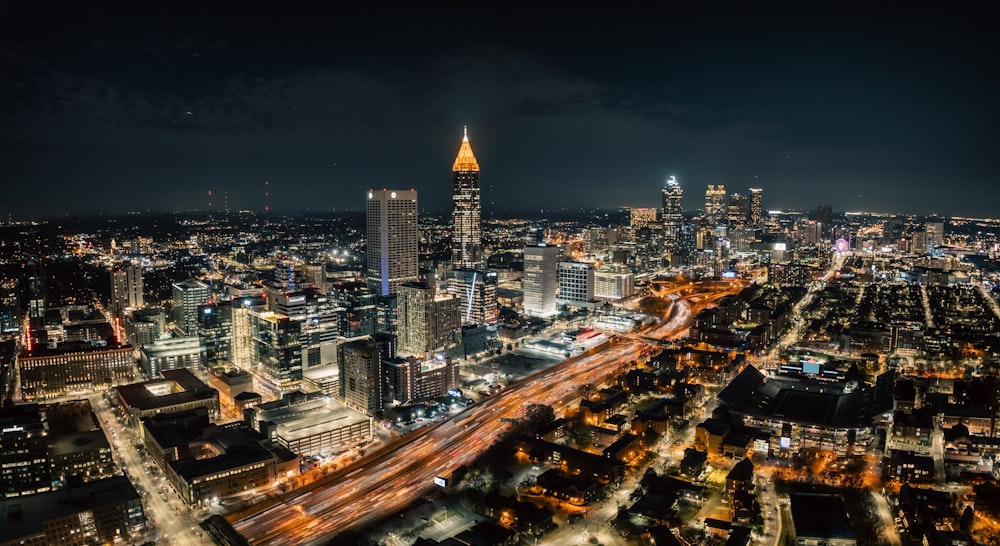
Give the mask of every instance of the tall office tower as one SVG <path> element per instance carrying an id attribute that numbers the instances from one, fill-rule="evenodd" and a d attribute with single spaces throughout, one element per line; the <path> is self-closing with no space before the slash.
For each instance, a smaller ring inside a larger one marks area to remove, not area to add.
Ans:
<path id="1" fill-rule="evenodd" d="M 253 366 L 253 355 L 255 334 L 251 320 L 251 315 L 255 312 L 265 311 L 266 303 L 261 295 L 251 293 L 234 295 L 232 299 L 232 337 L 231 358 L 233 365 L 242 369 L 247 369 Z"/>
<path id="2" fill-rule="evenodd" d="M 418 281 L 418 241 L 417 192 L 413 190 L 384 190 L 369 190 L 367 194 L 366 219 L 367 235 L 366 275 L 368 284 L 379 296 L 395 294 L 401 283 Z"/>
<path id="3" fill-rule="evenodd" d="M 144 303 L 143 290 L 143 279 L 141 267 L 131 266 L 112 270 L 112 308 L 116 315 L 120 315 L 124 309 L 129 308 L 135 309 L 143 307 Z"/>
<path id="4" fill-rule="evenodd" d="M 750 227 L 757 228 L 761 227 L 763 218 L 762 213 L 762 188 L 749 188 L 750 196 L 748 214 L 748 219 Z"/>
<path id="5" fill-rule="evenodd" d="M 4 334 L 18 333 L 21 328 L 21 314 L 19 292 L 19 282 L 17 278 L 3 278 L 0 282 L 0 338 Z"/>
<path id="6" fill-rule="evenodd" d="M 348 281 L 342 281 L 331 284 L 329 294 L 339 306 L 345 308 L 344 321 L 341 330 L 346 337 L 356 337 L 375 334 L 377 327 L 377 318 L 378 314 L 377 303 L 378 298 L 374 291 L 367 287 L 364 283 Z"/>
<path id="7" fill-rule="evenodd" d="M 274 395 L 280 397 L 285 393 L 300 389 L 302 377 L 302 346 L 300 338 L 300 323 L 286 316 L 267 311 L 256 312 L 252 311 L 249 316 L 252 340 L 251 347 L 252 354 L 251 359 L 252 365 L 261 371 L 261 385 Z"/>
<path id="8" fill-rule="evenodd" d="M 927 250 L 932 251 L 938 246 L 942 245 L 944 241 L 944 223 L 940 221 L 930 221 L 925 223 L 925 229 Z"/>
<path id="9" fill-rule="evenodd" d="M 671 248 L 675 242 L 680 226 L 683 220 L 683 210 L 682 201 L 684 192 L 674 176 L 670 176 L 662 190 L 662 219 L 664 223 L 666 241 Z"/>
<path id="10" fill-rule="evenodd" d="M 208 367 L 218 366 L 229 367 L 233 362 L 233 301 L 220 301 L 203 305 L 198 307 L 198 336 L 204 342 L 206 354 L 206 363 Z"/>
<path id="11" fill-rule="evenodd" d="M 523 301 L 524 313 L 531 316 L 546 318 L 557 314 L 556 298 L 558 289 L 558 273 L 559 249 L 558 245 L 538 245 L 524 247 L 524 270 L 522 279 L 523 287 Z"/>
<path id="12" fill-rule="evenodd" d="M 197 317 L 198 307 L 208 302 L 210 298 L 210 289 L 208 285 L 193 278 L 172 284 L 172 294 L 173 316 L 176 331 L 183 336 L 192 336 L 197 335 L 198 322 Z"/>
<path id="13" fill-rule="evenodd" d="M 724 185 L 708 185 L 705 195 L 705 216 L 710 222 L 719 223 L 725 221 L 727 210 L 727 194 Z"/>
<path id="14" fill-rule="evenodd" d="M 748 201 L 746 196 L 742 194 L 734 192 L 729 197 L 727 220 L 728 225 L 737 227 L 745 225 L 748 217 Z"/>
<path id="15" fill-rule="evenodd" d="M 453 203 L 452 222 L 452 268 L 482 269 L 483 265 L 483 256 L 481 226 L 481 208 L 480 169 L 471 147 L 466 128 L 458 154 L 453 165 L 453 188 L 452 199 Z"/>
<path id="16" fill-rule="evenodd" d="M 398 354 L 423 358 L 433 353 L 441 351 L 449 351 L 457 347 L 461 340 L 461 322 L 459 318 L 458 299 L 452 294 L 437 294 L 434 286 L 424 283 L 404 283 L 397 294 L 398 302 Z"/>
<path id="17" fill-rule="evenodd" d="M 595 272 L 593 263 L 575 262 L 558 262 L 558 279 L 559 287 L 557 303 L 578 307 L 589 306 L 594 303 L 595 279 Z"/>
<path id="18" fill-rule="evenodd" d="M 340 397 L 345 404 L 373 416 L 383 409 L 383 392 L 386 387 L 384 378 L 383 361 L 396 357 L 391 335 L 377 334 L 369 339 L 355 341 L 342 344 L 338 347 L 338 357 Z"/>
<path id="19" fill-rule="evenodd" d="M 630 208 L 630 227 L 633 233 L 645 227 L 651 223 L 656 221 L 656 208 Z"/>
<path id="20" fill-rule="evenodd" d="M 458 297 L 461 320 L 464 325 L 471 325 L 495 322 L 498 318 L 499 309 L 498 304 L 498 275 L 496 271 L 481 271 L 466 269 L 455 269 L 447 273 L 448 285 L 448 291 Z"/>

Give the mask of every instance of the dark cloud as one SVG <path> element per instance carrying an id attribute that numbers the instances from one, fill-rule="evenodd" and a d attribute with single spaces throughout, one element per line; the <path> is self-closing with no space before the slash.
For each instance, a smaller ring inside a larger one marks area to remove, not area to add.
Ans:
<path id="1" fill-rule="evenodd" d="M 416 187 L 424 207 L 446 208 L 450 166 L 465 124 L 469 126 L 490 203 L 506 208 L 654 205 L 664 178 L 676 174 L 686 189 L 688 209 L 702 206 L 701 189 L 710 182 L 744 191 L 751 183 L 765 187 L 766 206 L 811 208 L 821 201 L 845 208 L 988 215 L 998 195 L 995 127 L 998 121 L 996 55 L 984 47 L 989 32 L 978 18 L 958 12 L 945 13 L 834 10 L 761 13 L 751 9 L 718 15 L 685 4 L 663 13 L 579 12 L 558 15 L 543 9 L 533 18 L 484 10 L 458 14 L 432 8 L 388 13 L 361 10 L 300 13 L 248 9 L 235 18 L 217 6 L 193 12 L 171 5 L 106 14 L 81 5 L 46 17 L 23 5 L 1 11 L 0 68 L 7 77 L 0 84 L 0 175 L 10 183 L 4 204 L 13 215 L 205 207 L 207 190 L 230 193 L 233 207 L 262 208 L 262 181 L 272 180 L 272 208 L 359 209 L 364 188 L 376 186 Z M 937 22 L 937 40 L 928 40 L 918 23 Z M 942 179 L 954 190 L 940 194 Z"/>

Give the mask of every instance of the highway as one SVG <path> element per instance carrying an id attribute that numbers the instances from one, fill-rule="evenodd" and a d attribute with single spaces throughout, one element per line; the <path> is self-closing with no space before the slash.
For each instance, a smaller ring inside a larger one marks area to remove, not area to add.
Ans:
<path id="1" fill-rule="evenodd" d="M 610 372 L 639 357 L 647 347 L 644 343 L 619 337 L 530 377 L 439 425 L 411 433 L 406 443 L 393 447 L 364 460 L 328 485 L 285 498 L 283 502 L 234 523 L 234 527 L 254 546 L 272 544 L 321 544 L 341 531 L 364 528 L 404 508 L 418 498 L 433 490 L 435 476 L 449 478 L 456 468 L 471 463 L 501 436 L 509 425 L 502 419 L 515 419 L 524 415 L 526 407 L 531 404 L 559 405 L 569 398 L 576 396 L 580 385 L 603 383 Z M 685 296 L 676 302 L 665 324 L 655 329 L 657 335 L 667 337 L 675 336 L 687 329 L 696 311 L 735 289 L 730 284 L 727 290 L 706 294 Z M 688 299 L 696 300 L 689 308 Z"/>
<path id="2" fill-rule="evenodd" d="M 399 510 L 436 487 L 433 482 L 435 476 L 450 477 L 453 470 L 473 461 L 494 442 L 509 425 L 501 420 L 521 417 L 529 404 L 555 404 L 574 393 L 582 383 L 602 383 L 610 370 L 638 357 L 643 345 L 629 341 L 610 341 L 604 345 L 543 371 L 447 421 L 420 434 L 415 432 L 410 442 L 362 463 L 332 485 L 301 494 L 258 514 L 236 523 L 235 528 L 253 544 L 317 544 L 341 531 L 363 528 Z"/>

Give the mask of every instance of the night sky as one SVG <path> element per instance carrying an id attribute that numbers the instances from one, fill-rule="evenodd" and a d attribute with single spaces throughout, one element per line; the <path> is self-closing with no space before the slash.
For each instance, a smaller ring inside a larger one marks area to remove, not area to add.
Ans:
<path id="1" fill-rule="evenodd" d="M 492 11 L 478 3 L 397 11 L 302 7 L 276 1 L 257 8 L 238 4 L 151 2 L 117 3 L 10 1 L 0 3 L 0 214 L 18 219 L 76 214 L 199 209 L 222 207 L 222 193 L 229 191 L 231 210 L 264 208 L 264 180 L 270 180 L 270 207 L 277 211 L 362 209 L 367 187 L 416 188 L 423 209 L 449 208 L 450 168 L 466 125 L 482 170 L 484 208 L 503 209 L 656 206 L 665 178 L 675 174 L 685 190 L 685 209 L 702 208 L 705 184 L 724 184 L 731 191 L 763 186 L 765 207 L 812 209 L 825 202 L 837 209 L 1000 217 L 1000 83 L 995 21 L 989 2 L 872 9 L 865 3 L 743 3 L 723 10 L 718 3 L 679 4 L 648 11 L 629 4 L 602 3 L 603 9 L 525 9 L 506 4 Z"/>

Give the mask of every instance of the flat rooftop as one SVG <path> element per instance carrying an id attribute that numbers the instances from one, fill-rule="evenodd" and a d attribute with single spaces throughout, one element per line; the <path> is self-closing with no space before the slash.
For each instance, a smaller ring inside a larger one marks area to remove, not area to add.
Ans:
<path id="1" fill-rule="evenodd" d="M 98 507 L 117 504 L 139 499 L 139 494 L 125 476 L 114 476 L 101 480 L 95 481 L 71 490 L 61 490 L 7 499 L 0 502 L 0 519 L 3 523 L 0 527 L 0 542 L 8 542 L 19 538 L 37 534 L 43 532 L 43 522 L 72 515 Z M 10 519 L 12 509 L 20 512 L 20 518 Z"/>
<path id="2" fill-rule="evenodd" d="M 794 528 L 798 537 L 833 538 L 849 539 L 855 536 L 850 524 L 843 498 L 839 495 L 815 493 L 791 493 L 789 497 Z"/>
<path id="3" fill-rule="evenodd" d="M 296 404 L 262 410 L 258 416 L 259 420 L 276 423 L 278 434 L 286 441 L 296 440 L 323 433 L 370 420 L 366 415 L 329 400 L 324 397 Z"/>
<path id="4" fill-rule="evenodd" d="M 162 371 L 163 379 L 158 379 L 115 387 L 120 397 L 129 407 L 140 410 L 151 410 L 201 400 L 217 398 L 218 392 L 203 382 L 188 370 L 182 369 Z"/>

